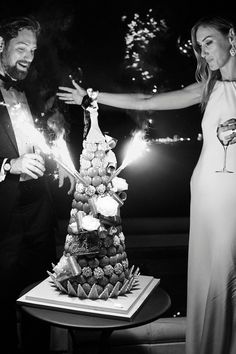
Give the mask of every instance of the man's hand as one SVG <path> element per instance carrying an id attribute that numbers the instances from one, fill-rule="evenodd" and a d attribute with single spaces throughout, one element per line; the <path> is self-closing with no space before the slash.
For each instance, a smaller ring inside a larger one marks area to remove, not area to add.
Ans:
<path id="1" fill-rule="evenodd" d="M 74 177 L 65 170 L 62 166 L 58 164 L 58 168 L 59 182 L 59 188 L 61 188 L 64 184 L 65 177 L 66 178 L 68 178 L 70 182 L 70 188 L 68 192 L 68 194 L 72 194 L 73 191 L 75 187 L 76 182 Z"/>
<path id="2" fill-rule="evenodd" d="M 26 174 L 34 179 L 38 179 L 38 177 L 40 177 L 44 175 L 45 170 L 45 166 L 44 159 L 39 154 L 35 153 L 29 153 L 27 154 L 22 155 L 18 158 L 14 159 L 11 160 L 11 166 L 10 173 L 13 174 Z"/>
<path id="3" fill-rule="evenodd" d="M 72 82 L 75 88 L 64 87 L 60 86 L 59 89 L 66 92 L 58 92 L 57 95 L 58 96 L 60 100 L 65 101 L 65 103 L 70 104 L 74 104 L 81 105 L 83 97 L 87 94 L 86 90 L 85 90 L 81 87 L 73 80 L 72 81 Z"/>
<path id="4" fill-rule="evenodd" d="M 236 118 L 232 118 L 227 120 L 226 121 L 218 126 L 217 131 L 217 135 L 220 140 L 224 142 L 222 143 L 226 145 L 228 144 L 232 144 L 236 143 Z"/>

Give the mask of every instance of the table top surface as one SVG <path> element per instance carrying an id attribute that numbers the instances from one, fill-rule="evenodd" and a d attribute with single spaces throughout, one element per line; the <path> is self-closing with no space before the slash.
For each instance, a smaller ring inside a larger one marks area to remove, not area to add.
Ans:
<path id="1" fill-rule="evenodd" d="M 58 326 L 66 328 L 89 329 L 121 329 L 139 326 L 153 321 L 158 318 L 167 311 L 171 304 L 170 298 L 166 291 L 164 290 L 158 285 L 153 290 L 131 319 L 125 319 L 114 317 L 107 317 L 100 315 L 95 315 L 91 313 L 76 313 L 63 310 L 45 308 L 41 307 L 34 307 L 31 305 L 20 305 L 23 310 L 32 316 L 40 320 L 45 321 Z M 25 289 L 22 294 L 30 290 L 30 289 L 37 284 L 33 284 Z"/>

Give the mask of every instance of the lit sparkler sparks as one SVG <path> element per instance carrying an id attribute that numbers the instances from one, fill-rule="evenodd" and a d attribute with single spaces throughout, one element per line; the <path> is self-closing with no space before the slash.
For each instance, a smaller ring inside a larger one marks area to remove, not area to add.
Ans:
<path id="1" fill-rule="evenodd" d="M 145 139 L 145 132 L 141 130 L 134 133 L 133 137 L 130 142 L 128 146 L 126 154 L 124 159 L 120 167 L 110 176 L 109 181 L 109 182 L 121 172 L 121 171 L 135 160 L 139 158 L 145 152 L 143 151 L 147 151 L 147 142 Z"/>
<path id="2" fill-rule="evenodd" d="M 87 186 L 88 184 L 79 173 L 75 168 L 67 147 L 66 142 L 64 139 L 64 129 L 62 132 L 53 143 L 53 145 L 50 150 L 49 155 L 52 156 L 56 163 L 58 164 L 77 180 Z M 42 145 L 42 151 L 46 153 L 48 153 L 44 149 L 44 145 Z"/>
<path id="3" fill-rule="evenodd" d="M 61 134 L 58 134 L 56 139 L 53 143 L 53 146 L 49 146 L 43 134 L 30 123 L 24 121 L 24 124 L 22 124 L 23 116 L 22 119 L 19 115 L 18 123 L 20 128 L 23 127 L 25 136 L 27 140 L 33 144 L 35 151 L 41 151 L 48 156 L 53 158 L 55 162 L 59 165 L 77 180 L 78 180 L 82 183 L 87 186 L 88 184 L 79 173 L 75 168 L 69 153 L 66 143 L 64 139 L 64 130 L 62 130 Z"/>

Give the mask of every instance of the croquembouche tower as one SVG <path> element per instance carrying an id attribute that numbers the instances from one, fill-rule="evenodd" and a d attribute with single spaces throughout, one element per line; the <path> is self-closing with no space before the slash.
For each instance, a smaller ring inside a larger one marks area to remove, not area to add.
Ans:
<path id="1" fill-rule="evenodd" d="M 116 144 L 116 140 L 102 133 L 98 124 L 98 116 L 97 93 L 88 88 L 88 93 L 83 100 L 82 105 L 86 124 L 82 152 L 80 158 L 80 173 L 81 178 L 77 180 L 68 227 L 68 233 L 65 241 L 63 254 L 57 265 L 53 265 L 53 272 L 48 272 L 51 278 L 59 290 L 71 296 L 76 296 L 81 299 L 102 299 L 115 298 L 131 291 L 133 287 L 138 281 L 138 269 L 130 268 L 125 247 L 125 237 L 122 231 L 122 221 L 120 215 L 120 209 L 124 203 L 128 186 L 125 180 L 113 175 L 117 164 L 116 156 L 112 150 Z M 87 128 L 90 122 L 89 132 Z"/>

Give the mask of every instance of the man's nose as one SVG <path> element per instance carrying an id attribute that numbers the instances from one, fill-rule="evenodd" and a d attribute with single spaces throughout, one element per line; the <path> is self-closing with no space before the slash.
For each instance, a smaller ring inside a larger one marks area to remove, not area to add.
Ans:
<path id="1" fill-rule="evenodd" d="M 27 62 L 31 63 L 32 62 L 34 58 L 34 54 L 31 52 L 27 52 L 26 54 L 25 52 L 25 57 L 24 58 Z"/>

